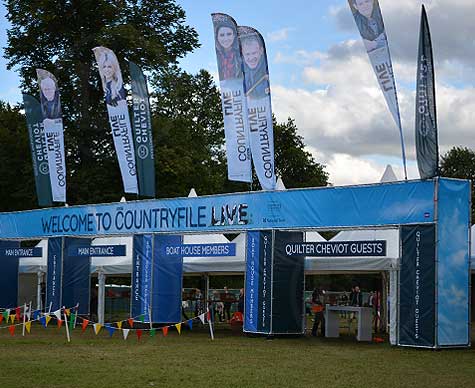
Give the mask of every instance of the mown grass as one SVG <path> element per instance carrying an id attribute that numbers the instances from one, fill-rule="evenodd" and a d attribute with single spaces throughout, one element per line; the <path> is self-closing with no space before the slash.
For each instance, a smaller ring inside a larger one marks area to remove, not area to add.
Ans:
<path id="1" fill-rule="evenodd" d="M 35 325 L 30 335 L 22 337 L 19 328 L 12 338 L 7 330 L 0 330 L 0 386 L 5 387 L 143 387 L 346 387 L 475 387 L 475 353 L 473 349 L 439 351 L 393 348 L 388 343 L 374 344 L 359 343 L 352 337 L 345 336 L 334 340 L 309 337 L 265 339 L 233 336 L 228 328 L 217 329 L 215 341 L 211 341 L 206 328 L 195 327 L 192 332 L 185 330 L 180 337 L 173 329 L 166 338 L 159 331 L 154 339 L 145 332 L 140 342 L 132 331 L 126 342 L 118 331 L 111 339 L 104 330 L 96 337 L 90 328 L 83 335 L 79 328 L 73 331 L 71 344 L 66 342 L 64 328 L 60 331 L 52 326 L 47 329 Z"/>

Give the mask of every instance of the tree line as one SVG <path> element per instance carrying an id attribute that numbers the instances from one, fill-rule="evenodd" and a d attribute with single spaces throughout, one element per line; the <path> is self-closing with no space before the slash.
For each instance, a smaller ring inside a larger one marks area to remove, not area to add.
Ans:
<path id="1" fill-rule="evenodd" d="M 210 74 L 204 70 L 192 75 L 179 67 L 179 60 L 199 47 L 198 35 L 194 28 L 186 24 L 185 13 L 175 0 L 123 1 L 114 2 L 99 0 L 4 0 L 11 26 L 7 33 L 8 39 L 5 54 L 9 69 L 19 72 L 22 92 L 37 96 L 36 68 L 46 69 L 56 76 L 61 92 L 67 161 L 68 203 L 72 205 L 118 201 L 123 194 L 121 179 L 99 78 L 92 49 L 97 46 L 105 46 L 113 50 L 119 58 L 126 58 L 140 65 L 148 77 L 151 91 L 153 131 L 156 161 L 157 198 L 185 196 L 193 186 L 200 195 L 250 190 L 249 185 L 227 181 L 227 170 L 224 146 L 224 134 L 219 91 Z M 0 173 L 2 177 L 0 211 L 23 210 L 37 207 L 27 128 L 22 106 L 0 102 Z M 304 144 L 293 119 L 280 123 L 274 120 L 276 169 L 288 188 L 297 187 L 324 186 L 328 183 L 328 175 L 323 165 L 316 162 L 310 153 L 304 150 Z M 129 81 L 125 63 L 121 63 L 125 82 Z M 257 189 L 258 185 L 256 177 L 252 186 Z M 137 199 L 128 194 L 126 199 Z"/>

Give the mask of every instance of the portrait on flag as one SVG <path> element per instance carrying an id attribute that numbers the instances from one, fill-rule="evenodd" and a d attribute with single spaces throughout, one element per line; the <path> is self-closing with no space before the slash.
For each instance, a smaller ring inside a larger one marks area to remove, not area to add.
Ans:
<path id="1" fill-rule="evenodd" d="M 251 98 L 258 99 L 263 98 L 270 94 L 269 76 L 268 75 L 267 62 L 265 58 L 265 53 L 264 44 L 261 37 L 257 34 L 250 31 L 241 37 L 242 54 L 244 62 L 245 84 L 245 91 L 247 96 Z"/>
<path id="2" fill-rule="evenodd" d="M 119 64 L 117 57 L 111 49 L 101 46 L 93 49 L 96 60 L 103 89 L 111 129 L 125 192 L 139 194 L 138 186 L 134 145 L 128 105 L 126 99 L 126 94 Z"/>
<path id="3" fill-rule="evenodd" d="M 370 52 L 386 46 L 387 41 L 384 24 L 379 4 L 377 0 L 348 0 L 356 23 L 363 39 L 367 52 Z"/>
<path id="4" fill-rule="evenodd" d="M 57 80 L 53 74 L 43 69 L 36 69 L 38 83 L 40 94 L 40 107 L 44 132 L 44 138 L 47 152 L 48 168 L 50 175 L 50 180 L 52 196 L 54 202 L 66 202 L 66 157 L 64 143 L 64 131 L 60 99 L 60 94 Z"/>
<path id="5" fill-rule="evenodd" d="M 98 47 L 97 60 L 102 83 L 105 96 L 106 104 L 115 107 L 122 103 L 126 105 L 126 92 L 123 85 L 123 81 L 118 60 L 113 51 L 104 47 Z"/>
<path id="6" fill-rule="evenodd" d="M 62 118 L 61 106 L 60 101 L 60 96 L 56 79 L 52 74 L 39 68 L 37 72 L 40 89 L 40 97 L 42 114 L 44 119 L 49 119 L 53 120 Z"/>
<path id="7" fill-rule="evenodd" d="M 242 77 L 242 63 L 237 32 L 235 24 L 227 15 L 221 14 L 214 14 L 212 16 L 214 27 L 216 53 L 220 80 L 226 80 L 240 78 Z"/>

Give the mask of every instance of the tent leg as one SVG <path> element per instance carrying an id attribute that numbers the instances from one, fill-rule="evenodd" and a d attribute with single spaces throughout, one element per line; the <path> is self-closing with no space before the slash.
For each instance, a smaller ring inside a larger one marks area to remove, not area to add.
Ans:
<path id="1" fill-rule="evenodd" d="M 388 298 L 388 274 L 385 270 L 383 273 L 382 271 L 382 292 L 380 304 L 381 314 L 380 326 L 380 330 L 383 334 L 387 332 L 388 322 L 388 317 L 387 310 L 388 302 L 387 304 Z"/>
<path id="2" fill-rule="evenodd" d="M 98 309 L 97 314 L 99 323 L 104 326 L 105 299 L 105 288 L 106 276 L 103 271 L 99 271 L 98 274 L 98 305 Z"/>
<path id="3" fill-rule="evenodd" d="M 37 273 L 37 310 L 42 310 L 44 306 L 42 306 L 42 302 L 41 293 L 43 278 L 43 272 L 39 271 Z"/>

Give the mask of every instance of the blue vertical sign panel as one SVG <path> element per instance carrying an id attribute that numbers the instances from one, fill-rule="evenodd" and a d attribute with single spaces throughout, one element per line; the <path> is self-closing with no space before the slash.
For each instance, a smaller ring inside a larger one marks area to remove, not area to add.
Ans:
<path id="1" fill-rule="evenodd" d="M 245 301 L 244 332 L 267 334 L 271 333 L 272 287 L 272 232 L 267 231 L 265 232 L 248 232 L 247 243 L 246 274 Z"/>
<path id="2" fill-rule="evenodd" d="M 435 225 L 416 225 L 414 226 L 403 226 L 401 230 L 402 254 L 400 268 L 399 303 L 399 344 L 407 346 L 428 347 L 435 347 L 435 280 L 436 274 Z"/>
<path id="3" fill-rule="evenodd" d="M 90 256 L 82 255 L 80 256 L 75 254 L 75 251 L 82 250 L 86 250 L 90 247 L 91 239 L 69 238 L 65 238 L 64 242 L 63 261 L 62 303 L 67 307 L 72 307 L 79 304 L 79 314 L 89 314 L 90 290 Z"/>
<path id="4" fill-rule="evenodd" d="M 48 239 L 47 271 L 46 300 L 46 304 L 45 308 L 54 311 L 62 307 L 62 298 L 61 294 L 62 286 L 62 264 L 63 260 L 62 254 L 63 238 L 58 237 Z"/>
<path id="5" fill-rule="evenodd" d="M 469 313 L 470 271 L 469 242 L 470 220 L 470 183 L 466 181 L 447 180 L 441 179 L 438 186 L 438 214 L 437 247 L 438 258 L 437 269 L 437 300 L 438 304 L 437 317 L 438 324 L 437 329 L 437 346 L 468 346 L 470 342 L 470 317 Z"/>
<path id="6" fill-rule="evenodd" d="M 154 235 L 154 242 L 153 279 L 152 304 L 152 318 L 153 322 L 162 323 L 175 323 L 181 321 L 182 294 L 183 278 L 183 256 L 179 255 L 168 255 L 164 254 L 163 246 L 182 243 L 182 236 L 178 235 Z"/>
<path id="7" fill-rule="evenodd" d="M 2 253 L 0 257 L 0 308 L 12 308 L 17 307 L 18 283 L 18 272 L 19 260 L 18 256 L 8 254 L 9 250 L 4 248 L 17 248 L 20 246 L 20 242 L 8 241 L 0 241 L 0 252 Z"/>
<path id="8" fill-rule="evenodd" d="M 133 240 L 133 257 L 132 280 L 131 311 L 132 317 L 137 318 L 142 315 L 144 316 L 146 321 L 149 321 L 149 313 L 151 301 L 152 273 L 153 243 L 153 235 L 134 235 Z"/>

